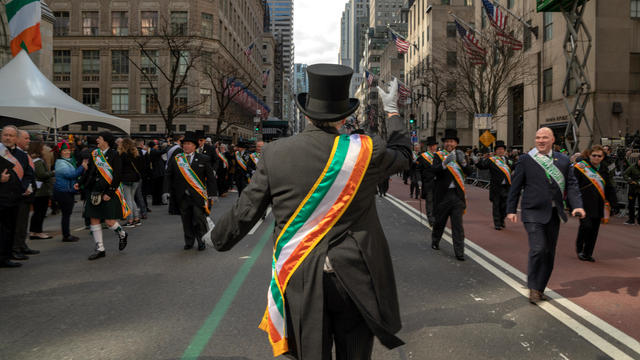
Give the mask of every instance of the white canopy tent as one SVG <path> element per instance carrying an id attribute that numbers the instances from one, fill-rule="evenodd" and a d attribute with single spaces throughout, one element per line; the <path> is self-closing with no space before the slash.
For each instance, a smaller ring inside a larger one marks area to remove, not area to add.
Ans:
<path id="1" fill-rule="evenodd" d="M 22 120 L 28 123 L 41 125 L 49 128 L 56 129 L 75 123 L 91 123 L 104 127 L 130 132 L 130 120 L 106 114 L 82 104 L 66 94 L 46 78 L 31 60 L 25 51 L 22 51 L 0 70 L 0 116 Z"/>

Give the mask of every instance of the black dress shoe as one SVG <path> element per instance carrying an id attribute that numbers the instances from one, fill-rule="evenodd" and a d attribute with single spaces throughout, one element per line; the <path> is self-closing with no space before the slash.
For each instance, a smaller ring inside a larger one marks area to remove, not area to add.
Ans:
<path id="1" fill-rule="evenodd" d="M 79 241 L 79 238 L 75 236 L 71 235 L 70 235 L 66 237 L 63 237 L 62 242 L 75 242 Z"/>
<path id="2" fill-rule="evenodd" d="M 496 228 L 494 229 L 499 231 L 502 230 L 502 227 L 498 226 L 493 227 Z"/>
<path id="3" fill-rule="evenodd" d="M 465 261 L 465 256 L 463 255 L 457 255 L 455 256 L 458 261 Z"/>
<path id="4" fill-rule="evenodd" d="M 590 256 L 590 257 L 587 258 L 587 261 L 590 262 L 595 262 L 595 259 L 594 258 Z"/>
<path id="5" fill-rule="evenodd" d="M 13 251 L 11 255 L 11 260 L 28 260 L 29 258 L 28 256 L 20 252 Z"/>
<path id="6" fill-rule="evenodd" d="M 4 260 L 6 261 L 0 262 L 0 268 L 12 268 L 21 267 L 22 265 L 22 264 L 17 262 L 13 262 L 9 260 Z"/>
<path id="7" fill-rule="evenodd" d="M 439 244 L 435 242 L 432 242 L 431 247 L 431 248 L 435 250 L 439 250 L 440 248 L 439 249 Z"/>
<path id="8" fill-rule="evenodd" d="M 578 253 L 578 255 L 577 255 L 579 260 L 584 261 L 588 261 L 588 257 L 586 256 L 582 253 Z"/>
<path id="9" fill-rule="evenodd" d="M 39 250 L 29 249 L 31 248 L 27 248 L 23 250 L 22 253 L 26 255 L 33 255 L 40 254 L 40 252 Z"/>
<path id="10" fill-rule="evenodd" d="M 96 260 L 96 259 L 105 257 L 106 255 L 105 251 L 96 251 L 88 257 L 88 260 Z"/>
<path id="11" fill-rule="evenodd" d="M 120 251 L 121 251 L 125 249 L 127 245 L 128 234 L 126 231 L 124 236 L 119 238 L 119 245 L 118 247 Z"/>
<path id="12" fill-rule="evenodd" d="M 198 251 L 202 251 L 206 249 L 206 247 L 205 243 L 200 243 L 198 246 Z"/>
<path id="13" fill-rule="evenodd" d="M 184 250 L 189 250 L 193 248 L 193 245 L 191 245 L 185 244 L 184 246 Z"/>

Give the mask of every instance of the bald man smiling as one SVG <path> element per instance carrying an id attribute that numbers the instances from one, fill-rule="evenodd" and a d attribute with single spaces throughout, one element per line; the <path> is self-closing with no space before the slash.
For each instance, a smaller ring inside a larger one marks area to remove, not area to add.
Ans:
<path id="1" fill-rule="evenodd" d="M 585 217 L 580 191 L 568 157 L 552 150 L 555 139 L 551 128 L 543 127 L 536 132 L 536 146 L 527 154 L 520 156 L 513 175 L 507 202 L 507 219 L 514 223 L 518 221 L 517 210 L 518 202 L 522 192 L 522 220 L 528 235 L 529 246 L 527 284 L 530 291 L 529 300 L 533 305 L 548 298 L 543 294 L 552 272 L 559 229 L 560 221 L 567 222 L 567 216 L 564 211 L 565 199 L 574 216 Z"/>

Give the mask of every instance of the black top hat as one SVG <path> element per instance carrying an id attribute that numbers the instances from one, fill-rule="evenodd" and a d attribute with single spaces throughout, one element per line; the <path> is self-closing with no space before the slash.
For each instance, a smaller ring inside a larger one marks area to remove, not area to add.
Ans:
<path id="1" fill-rule="evenodd" d="M 504 142 L 505 141 L 499 140 L 497 140 L 495 144 L 494 149 L 499 148 L 497 147 L 502 147 L 506 150 L 507 147 L 506 146 Z"/>
<path id="2" fill-rule="evenodd" d="M 198 143 L 198 138 L 195 132 L 191 131 L 186 131 L 182 140 L 182 143 L 186 142 L 190 142 L 196 145 L 197 147 Z"/>
<path id="3" fill-rule="evenodd" d="M 436 144 L 438 144 L 435 136 L 428 136 L 426 142 L 426 146 L 438 145 Z"/>
<path id="4" fill-rule="evenodd" d="M 349 98 L 349 87 L 353 70 L 347 66 L 331 64 L 315 64 L 307 67 L 309 89 L 309 93 L 299 93 L 296 98 L 296 103 L 302 113 L 315 120 L 328 122 L 342 120 L 354 112 L 359 107 L 359 100 L 354 98 Z"/>
<path id="5" fill-rule="evenodd" d="M 200 139 L 204 139 L 206 138 L 205 134 L 203 130 L 196 130 L 195 133 L 195 135 L 198 140 Z"/>
<path id="6" fill-rule="evenodd" d="M 442 139 L 443 142 L 449 139 L 452 139 L 459 143 L 459 139 L 457 136 L 457 129 L 445 129 L 444 137 Z"/>

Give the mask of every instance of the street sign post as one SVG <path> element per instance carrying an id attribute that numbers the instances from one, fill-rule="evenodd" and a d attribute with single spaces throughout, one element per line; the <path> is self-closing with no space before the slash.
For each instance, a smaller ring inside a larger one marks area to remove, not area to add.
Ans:
<path id="1" fill-rule="evenodd" d="M 486 129 L 491 129 L 492 127 L 492 114 L 475 114 L 474 119 L 474 128 L 479 130 Z"/>
<path id="2" fill-rule="evenodd" d="M 479 141 L 486 147 L 490 147 L 490 145 L 494 143 L 496 139 L 495 138 L 488 129 L 479 137 Z"/>

